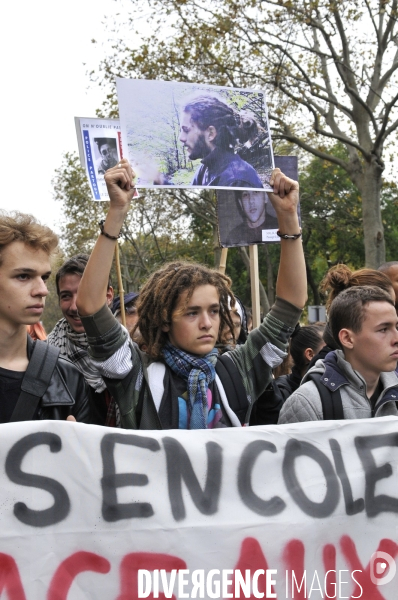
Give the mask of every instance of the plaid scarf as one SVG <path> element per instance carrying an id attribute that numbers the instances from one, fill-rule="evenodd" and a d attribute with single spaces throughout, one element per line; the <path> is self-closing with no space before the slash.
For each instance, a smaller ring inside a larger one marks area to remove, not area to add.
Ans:
<path id="1" fill-rule="evenodd" d="M 60 349 L 60 356 L 68 358 L 78 369 L 82 373 L 88 384 L 98 393 L 102 392 L 106 387 L 101 375 L 97 368 L 93 366 L 88 353 L 88 343 L 86 333 L 78 333 L 74 331 L 64 317 L 56 325 L 48 337 L 48 343 L 57 347 Z"/>
<path id="2" fill-rule="evenodd" d="M 163 349 L 163 356 L 166 363 L 177 375 L 187 382 L 188 400 L 190 415 L 189 429 L 206 429 L 209 409 L 208 402 L 208 391 L 209 385 L 215 380 L 215 366 L 219 352 L 215 349 L 203 357 L 198 357 L 185 352 L 175 347 L 168 342 Z"/>
<path id="3" fill-rule="evenodd" d="M 64 317 L 55 326 L 47 338 L 48 343 L 57 347 L 60 349 L 60 356 L 69 359 L 83 375 L 88 385 L 95 390 L 96 393 L 100 393 L 106 390 L 106 385 L 98 369 L 93 365 L 88 352 L 88 343 L 86 333 L 78 333 L 74 331 Z M 113 398 L 108 393 L 107 403 L 108 407 L 105 425 L 120 427 L 120 412 Z"/>

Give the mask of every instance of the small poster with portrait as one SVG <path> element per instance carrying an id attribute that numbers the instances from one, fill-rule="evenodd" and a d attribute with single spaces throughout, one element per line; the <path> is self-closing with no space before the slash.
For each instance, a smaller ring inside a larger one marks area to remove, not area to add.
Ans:
<path id="1" fill-rule="evenodd" d="M 75 121 L 78 143 L 80 159 L 82 166 L 86 171 L 94 201 L 107 201 L 109 198 L 104 177 L 105 172 L 109 169 L 117 165 L 119 161 L 123 156 L 120 127 L 119 120 L 109 119 L 87 118 L 75 117 Z"/>
<path id="2" fill-rule="evenodd" d="M 137 186 L 147 188 L 191 188 L 267 190 L 274 163 L 265 95 L 264 91 L 200 84 L 116 78 L 122 141 L 126 156 L 137 175 Z"/>
<path id="3" fill-rule="evenodd" d="M 277 235 L 278 223 L 276 214 L 266 192 L 261 190 L 223 190 L 217 192 L 217 209 L 220 247 L 246 246 L 281 241 Z M 298 161 L 296 156 L 274 156 L 275 164 L 287 177 L 298 181 Z"/>

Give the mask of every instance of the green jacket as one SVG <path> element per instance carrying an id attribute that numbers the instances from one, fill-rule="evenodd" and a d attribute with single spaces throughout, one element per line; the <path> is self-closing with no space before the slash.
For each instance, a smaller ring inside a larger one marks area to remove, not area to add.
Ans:
<path id="1" fill-rule="evenodd" d="M 128 429 L 162 429 L 149 385 L 147 366 L 151 364 L 147 355 L 139 350 L 136 344 L 131 341 L 127 332 L 114 317 L 105 304 L 96 314 L 81 318 L 88 337 L 90 355 L 100 370 L 110 392 L 119 406 L 121 417 L 121 427 Z M 281 363 L 286 354 L 288 342 L 302 311 L 285 300 L 277 298 L 275 303 L 259 327 L 250 333 L 246 343 L 226 353 L 234 363 L 240 375 L 247 394 L 250 407 L 265 390 L 272 378 L 272 369 Z M 137 408 L 142 412 L 137 415 Z"/>

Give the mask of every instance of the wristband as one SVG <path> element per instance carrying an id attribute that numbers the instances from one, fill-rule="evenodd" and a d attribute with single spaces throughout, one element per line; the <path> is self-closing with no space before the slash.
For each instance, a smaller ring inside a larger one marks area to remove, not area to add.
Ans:
<path id="1" fill-rule="evenodd" d="M 101 235 L 103 235 L 109 239 L 113 240 L 117 240 L 121 237 L 121 233 L 118 234 L 118 236 L 113 236 L 105 232 L 104 227 L 105 220 L 103 218 L 98 224 L 100 228 Z"/>
<path id="2" fill-rule="evenodd" d="M 278 236 L 283 239 L 290 239 L 295 240 L 301 237 L 302 236 L 302 232 L 301 231 L 297 234 L 287 235 L 289 234 L 282 234 L 279 229 L 276 233 L 277 235 Z"/>

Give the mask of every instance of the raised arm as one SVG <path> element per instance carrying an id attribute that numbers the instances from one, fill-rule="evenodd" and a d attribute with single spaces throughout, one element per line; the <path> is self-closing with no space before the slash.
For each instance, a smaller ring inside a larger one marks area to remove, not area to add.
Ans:
<path id="1" fill-rule="evenodd" d="M 281 254 L 276 289 L 277 296 L 302 309 L 307 299 L 307 283 L 305 263 L 301 237 L 294 239 L 281 239 Z M 299 187 L 298 182 L 288 178 L 278 169 L 274 169 L 270 181 L 274 193 L 267 193 L 277 215 L 280 234 L 294 235 L 300 232 L 297 210 L 299 199 Z"/>
<path id="2" fill-rule="evenodd" d="M 118 165 L 105 172 L 105 179 L 110 199 L 110 207 L 103 228 L 104 233 L 100 235 L 91 254 L 79 286 L 77 298 L 77 306 L 80 315 L 85 316 L 94 314 L 104 305 L 108 283 L 108 279 L 115 249 L 116 239 L 119 234 L 135 191 L 134 182 L 134 174 L 127 160 L 123 158 Z M 116 238 L 111 239 L 103 234 Z"/>

